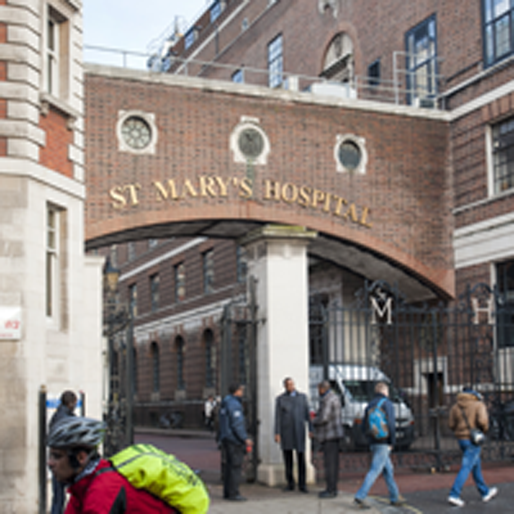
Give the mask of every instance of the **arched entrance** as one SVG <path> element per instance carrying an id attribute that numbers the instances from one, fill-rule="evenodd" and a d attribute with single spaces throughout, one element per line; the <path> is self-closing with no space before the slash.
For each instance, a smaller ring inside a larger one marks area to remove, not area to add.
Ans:
<path id="1" fill-rule="evenodd" d="M 86 241 L 89 249 L 143 239 L 183 237 L 236 239 L 248 252 L 248 274 L 255 280 L 257 363 L 260 379 L 256 385 L 259 450 L 259 478 L 271 484 L 280 479 L 280 456 L 272 436 L 273 402 L 284 376 L 292 375 L 301 389 L 308 389 L 309 348 L 307 299 L 309 294 L 307 272 L 309 259 L 332 263 L 358 276 L 376 280 L 386 276 L 406 293 L 411 301 L 452 297 L 453 285 L 448 219 L 446 122 L 442 114 L 383 108 L 357 102 L 351 105 L 304 94 L 246 88 L 180 77 L 148 76 L 126 71 L 103 73 L 97 70 L 87 75 L 87 175 Z M 163 336 L 173 338 L 180 334 L 180 327 Z"/>

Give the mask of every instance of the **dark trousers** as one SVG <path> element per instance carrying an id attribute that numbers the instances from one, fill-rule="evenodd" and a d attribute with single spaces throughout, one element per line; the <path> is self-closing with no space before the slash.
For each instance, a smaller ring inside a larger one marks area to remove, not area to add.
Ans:
<path id="1" fill-rule="evenodd" d="M 294 488 L 293 467 L 293 450 L 283 450 L 283 455 L 285 466 L 285 474 L 287 483 L 290 488 Z M 297 460 L 298 468 L 298 483 L 300 489 L 305 489 L 306 485 L 306 474 L 305 453 L 296 451 Z"/>
<path id="2" fill-rule="evenodd" d="M 326 491 L 333 493 L 337 493 L 337 485 L 339 474 L 339 439 L 334 439 L 332 440 L 324 441 L 323 446 L 324 466 L 326 485 Z"/>
<path id="3" fill-rule="evenodd" d="M 245 449 L 244 445 L 235 444 L 227 441 L 223 441 L 223 447 L 226 459 L 223 476 L 224 494 L 224 498 L 232 498 L 239 495 L 239 486 L 241 478 L 241 472 Z"/>
<path id="4" fill-rule="evenodd" d="M 52 499 L 51 514 L 62 514 L 64 510 L 65 492 L 65 485 L 57 481 L 52 473 L 52 490 L 53 494 Z"/>

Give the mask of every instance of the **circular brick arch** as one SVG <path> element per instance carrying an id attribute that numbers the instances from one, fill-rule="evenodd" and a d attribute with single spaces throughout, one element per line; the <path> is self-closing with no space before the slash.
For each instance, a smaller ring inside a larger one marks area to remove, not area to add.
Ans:
<path id="1" fill-rule="evenodd" d="M 419 288 L 449 297 L 453 296 L 453 267 L 451 246 L 447 123 L 442 115 L 429 112 L 421 116 L 418 110 L 354 101 L 350 103 L 303 93 L 296 93 L 182 77 L 155 75 L 95 67 L 86 74 L 86 167 L 87 171 L 86 246 L 92 248 L 134 239 L 180 235 L 238 238 L 259 225 L 269 223 L 304 226 L 321 234 L 310 249 L 314 254 L 345 266 L 368 277 L 392 272 L 419 284 Z M 155 152 L 144 154 L 120 150 L 115 127 L 120 115 L 129 111 L 140 112 L 153 117 L 158 135 Z M 239 161 L 231 144 L 231 134 L 241 122 L 256 124 L 269 140 L 270 152 L 264 164 Z M 338 172 L 336 144 L 342 134 L 351 134 L 365 141 L 368 161 L 364 175 Z"/>

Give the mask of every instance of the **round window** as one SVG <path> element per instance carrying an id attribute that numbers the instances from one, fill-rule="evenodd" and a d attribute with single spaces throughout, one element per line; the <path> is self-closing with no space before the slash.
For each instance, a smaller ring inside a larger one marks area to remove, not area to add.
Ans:
<path id="1" fill-rule="evenodd" d="M 239 136 L 238 141 L 239 148 L 245 157 L 250 158 L 257 158 L 263 152 L 264 148 L 264 141 L 263 137 L 259 131 L 253 128 L 246 128 L 241 132 Z"/>
<path id="2" fill-rule="evenodd" d="M 361 149 L 358 144 L 350 140 L 346 140 L 341 143 L 339 147 L 338 156 L 339 160 L 343 167 L 351 171 L 356 170 L 359 166 L 362 160 L 362 153 Z"/>
<path id="3" fill-rule="evenodd" d="M 136 150 L 142 150 L 150 144 L 152 136 L 151 126 L 141 117 L 131 116 L 126 119 L 123 123 L 121 129 L 122 136 L 126 144 L 130 147 Z"/>

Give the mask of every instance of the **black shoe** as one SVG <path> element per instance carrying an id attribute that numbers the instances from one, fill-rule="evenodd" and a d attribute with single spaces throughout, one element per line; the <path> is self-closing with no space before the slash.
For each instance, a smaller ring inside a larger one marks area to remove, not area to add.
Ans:
<path id="1" fill-rule="evenodd" d="M 318 494 L 319 498 L 327 499 L 328 498 L 334 498 L 337 496 L 337 492 L 335 492 L 324 490 L 326 491 L 323 491 Z"/>
<path id="2" fill-rule="evenodd" d="M 299 492 L 307 494 L 309 493 L 308 489 L 305 487 L 300 487 L 299 490 Z"/>
<path id="3" fill-rule="evenodd" d="M 289 492 L 294 491 L 294 485 L 289 485 L 285 486 L 282 490 L 284 491 L 282 492 Z"/>
<path id="4" fill-rule="evenodd" d="M 240 495 L 236 495 L 238 496 L 229 497 L 225 498 L 229 501 L 233 501 L 240 502 L 248 501 L 246 500 L 248 499 Z"/>
<path id="5" fill-rule="evenodd" d="M 370 505 L 363 500 L 356 498 L 354 498 L 354 504 L 357 508 L 362 509 L 370 509 L 371 507 Z"/>

